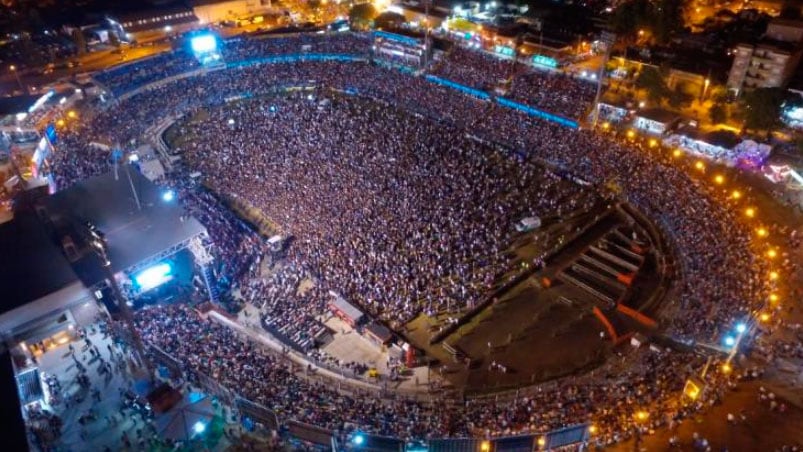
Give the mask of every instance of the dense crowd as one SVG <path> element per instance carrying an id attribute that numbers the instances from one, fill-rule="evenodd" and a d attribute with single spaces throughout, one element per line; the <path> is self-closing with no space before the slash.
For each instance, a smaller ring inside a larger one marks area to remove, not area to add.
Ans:
<path id="1" fill-rule="evenodd" d="M 490 91 L 504 83 L 511 78 L 518 64 L 512 59 L 502 59 L 489 53 L 471 50 L 460 46 L 454 46 L 441 61 L 434 66 L 433 74 L 473 88 Z"/>
<path id="2" fill-rule="evenodd" d="M 652 353 L 642 354 L 631 368 L 623 373 L 595 375 L 579 378 L 519 397 L 515 402 L 480 399 L 446 405 L 400 399 L 357 396 L 341 393 L 335 387 L 305 378 L 304 369 L 291 366 L 281 355 L 271 354 L 228 328 L 183 305 L 152 307 L 136 313 L 136 321 L 145 341 L 180 359 L 191 381 L 200 375 L 208 376 L 241 396 L 273 409 L 281 419 L 293 419 L 341 432 L 349 432 L 358 428 L 362 431 L 405 438 L 431 438 L 476 435 L 507 435 L 528 432 L 543 432 L 586 421 L 593 421 L 598 429 L 594 439 L 599 444 L 610 444 L 630 438 L 634 433 L 634 413 L 645 409 L 662 415 L 653 417 L 638 428 L 646 430 L 674 424 L 702 408 L 703 404 L 681 405 L 676 396 L 683 386 L 686 375 L 701 366 L 705 358 L 678 354 Z M 712 384 L 722 376 L 714 371 L 709 377 L 712 381 L 711 403 L 719 401 L 727 386 Z"/>
<path id="3" fill-rule="evenodd" d="M 580 78 L 560 73 L 535 69 L 509 58 L 503 58 L 484 51 L 470 49 L 456 45 L 427 69 L 432 74 L 476 89 L 494 93 L 499 88 L 509 87 L 508 97 L 530 106 L 573 119 L 578 119 L 587 114 L 594 96 L 596 85 Z M 293 56 L 317 58 L 322 55 L 359 57 L 368 59 L 373 53 L 371 49 L 373 42 L 369 34 L 348 33 L 324 34 L 302 34 L 290 37 L 235 38 L 227 40 L 221 45 L 221 53 L 225 61 L 234 64 L 268 58 Z M 141 86 L 198 68 L 198 64 L 189 52 L 178 50 L 153 57 L 147 64 L 130 64 L 104 71 L 95 77 L 117 96 Z M 399 57 L 394 63 L 405 65 L 411 63 Z"/>
<path id="4" fill-rule="evenodd" d="M 163 53 L 150 58 L 146 65 L 140 62 L 119 66 L 96 74 L 94 78 L 105 87 L 111 90 L 114 95 L 118 96 L 141 86 L 199 68 L 197 60 L 189 53 L 181 51 Z"/>
<path id="5" fill-rule="evenodd" d="M 577 185 L 565 182 L 538 166 L 492 150 L 455 129 L 351 97 L 328 96 L 315 92 L 236 104 L 206 111 L 208 117 L 187 127 L 185 133 L 194 137 L 194 147 L 184 152 L 190 166 L 207 175 L 207 183 L 217 192 L 232 192 L 280 224 L 296 238 L 289 258 L 317 278 L 323 286 L 399 327 L 423 311 L 432 314 L 444 311 L 458 312 L 476 305 L 506 268 L 504 255 L 517 220 L 533 215 L 552 216 L 573 208 L 587 207 L 594 200 Z"/>
<path id="6" fill-rule="evenodd" d="M 131 143 L 158 119 L 202 112 L 202 120 L 183 123 L 183 132 L 196 138 L 181 151 L 189 167 L 173 176 L 186 206 L 209 228 L 219 263 L 243 295 L 261 307 L 271 325 L 295 325 L 286 331 L 297 343 L 306 341 L 329 289 L 399 326 L 418 312 L 457 311 L 473 306 L 507 265 L 499 253 L 507 247 L 513 221 L 525 216 L 565 213 L 593 202 L 593 197 L 542 168 L 541 163 L 567 170 L 597 186 L 611 187 L 661 225 L 677 252 L 682 281 L 676 295 L 682 310 L 668 330 L 680 338 L 711 339 L 759 304 L 767 290 L 764 265 L 751 253 L 746 228 L 709 190 L 665 158 L 588 131 L 571 130 L 427 83 L 421 78 L 361 63 L 315 61 L 218 71 L 149 89 L 119 104 L 62 142 L 63 155 L 53 166 L 61 186 L 109 167 L 86 145 L 95 138 L 111 134 L 111 142 Z M 643 406 L 684 416 L 688 409 L 663 406 L 681 387 L 697 360 L 683 354 L 639 355 L 640 365 L 617 377 L 580 379 L 515 403 L 473 402 L 451 409 L 408 401 L 383 401 L 345 396 L 329 387 L 299 379 L 277 356 L 270 356 L 185 307 L 163 307 L 140 312 L 137 318 L 145 339 L 180 358 L 191 371 L 203 373 L 286 416 L 335 429 L 359 428 L 405 437 L 541 431 L 591 419 L 600 425 L 600 441 L 614 441 L 631 427 L 633 410 Z M 185 181 L 188 170 L 200 170 L 214 191 L 251 203 L 295 237 L 285 262 L 270 278 L 260 274 L 259 259 L 266 247 L 257 235 L 241 225 L 210 192 Z M 277 86 L 319 86 L 298 94 L 276 95 Z M 227 104 L 225 99 L 238 95 L 255 99 Z M 316 281 L 314 288 L 305 292 L 299 286 L 307 279 Z M 660 426 L 667 418 L 654 418 L 650 422 Z"/>
<path id="7" fill-rule="evenodd" d="M 555 72 L 550 72 L 525 70 L 513 78 L 510 95 L 512 99 L 531 106 L 562 115 L 569 118 L 581 119 L 589 113 L 596 93 L 596 84 L 580 78 Z"/>

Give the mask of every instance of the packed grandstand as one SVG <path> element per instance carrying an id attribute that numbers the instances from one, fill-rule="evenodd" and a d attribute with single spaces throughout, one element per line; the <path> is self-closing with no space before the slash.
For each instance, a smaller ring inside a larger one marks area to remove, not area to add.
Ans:
<path id="1" fill-rule="evenodd" d="M 673 290 L 678 312 L 664 324 L 667 334 L 681 341 L 717 341 L 721 330 L 760 306 L 769 290 L 763 277 L 769 269 L 752 252 L 748 232 L 722 194 L 690 177 L 668 156 L 599 133 L 548 121 L 496 101 L 494 87 L 509 86 L 508 98 L 553 115 L 581 122 L 593 99 L 594 85 L 567 76 L 541 72 L 484 54 L 458 48 L 432 64 L 432 75 L 489 93 L 487 98 L 470 95 L 415 74 L 371 61 L 371 40 L 365 34 L 343 34 L 231 40 L 222 47 L 226 67 L 206 71 L 181 50 L 103 73 L 95 78 L 119 100 L 90 106 L 79 128 L 65 132 L 52 165 L 59 188 L 109 169 L 109 153 L 87 145 L 93 141 L 129 144 L 141 141 L 146 130 L 162 120 L 203 116 L 182 126 L 189 139 L 179 151 L 183 160 L 161 183 L 176 189 L 185 207 L 207 227 L 214 245 L 217 275 L 263 311 L 268 322 L 284 329 L 309 354 L 325 360 L 303 340 L 316 326 L 315 316 L 325 309 L 326 290 L 336 291 L 396 329 L 419 313 L 462 312 L 477 303 L 509 264 L 499 254 L 511 238 L 511 223 L 532 214 L 560 215 L 600 201 L 600 196 L 567 182 L 557 174 L 570 174 L 592 184 L 601 194 L 612 191 L 656 222 L 672 243 L 680 276 Z M 627 438 L 633 413 L 642 409 L 666 415 L 649 417 L 648 429 L 688 416 L 701 406 L 680 404 L 678 395 L 688 376 L 704 364 L 703 357 L 681 353 L 639 353 L 633 365 L 617 374 L 602 371 L 533 390 L 516 399 L 439 400 L 409 400 L 402 396 L 365 397 L 301 377 L 283 363 L 284 357 L 259 348 L 222 325 L 208 321 L 188 306 L 163 306 L 138 311 L 136 321 L 145 341 L 176 357 L 189 375 L 206 375 L 241 396 L 274 410 L 280 419 L 292 419 L 346 433 L 357 430 L 407 439 L 537 433 L 579 423 L 594 422 L 595 440 L 604 445 Z M 222 197 L 238 198 L 261 211 L 295 239 L 280 270 L 266 281 L 256 270 L 269 245 L 221 202 Z M 296 289 L 304 277 L 317 280 L 315 289 L 299 295 Z M 204 186 L 189 175 L 197 171 L 205 176 Z"/>

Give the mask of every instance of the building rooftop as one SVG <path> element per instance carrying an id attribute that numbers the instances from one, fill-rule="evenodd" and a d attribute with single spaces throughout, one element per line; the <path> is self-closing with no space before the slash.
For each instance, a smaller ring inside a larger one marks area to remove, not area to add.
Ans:
<path id="1" fill-rule="evenodd" d="M 13 220 L 0 225 L 0 291 L 3 295 L 0 304 L 0 313 L 7 312 L 65 287 L 77 281 L 78 277 L 63 253 L 60 244 L 56 242 L 42 221 L 32 212 L 21 212 L 16 214 Z"/>
<path id="2" fill-rule="evenodd" d="M 10 115 L 14 115 L 20 113 L 27 113 L 29 108 L 42 96 L 40 95 L 20 95 L 22 96 L 4 97 L 0 97 L 0 117 Z"/>

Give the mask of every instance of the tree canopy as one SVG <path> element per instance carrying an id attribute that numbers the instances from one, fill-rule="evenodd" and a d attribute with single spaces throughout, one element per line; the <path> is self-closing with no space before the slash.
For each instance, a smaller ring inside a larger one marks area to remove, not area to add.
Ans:
<path id="1" fill-rule="evenodd" d="M 361 3 L 353 6 L 349 12 L 349 19 L 353 28 L 362 29 L 369 28 L 373 19 L 377 17 L 378 13 L 371 3 Z"/>
<path id="2" fill-rule="evenodd" d="M 627 40 L 636 38 L 640 30 L 648 30 L 652 35 L 657 43 L 664 44 L 668 42 L 672 34 L 684 28 L 684 11 L 688 0 L 658 0 L 654 1 L 646 0 L 627 0 L 619 5 L 610 17 L 610 24 L 615 32 Z"/>
<path id="3" fill-rule="evenodd" d="M 800 106 L 803 105 L 803 98 L 782 88 L 757 88 L 750 91 L 745 92 L 741 100 L 743 109 L 746 128 L 754 130 L 765 130 L 769 132 L 780 126 L 781 122 L 782 107 Z"/>
<path id="4" fill-rule="evenodd" d="M 663 76 L 657 68 L 649 66 L 644 66 L 635 80 L 635 87 L 646 90 L 648 98 L 651 102 L 658 103 L 669 96 L 670 91 L 665 82 Z"/>

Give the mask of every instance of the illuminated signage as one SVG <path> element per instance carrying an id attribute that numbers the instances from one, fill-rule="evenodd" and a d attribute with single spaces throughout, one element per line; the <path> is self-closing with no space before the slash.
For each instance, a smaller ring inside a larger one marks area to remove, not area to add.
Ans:
<path id="1" fill-rule="evenodd" d="M 534 55 L 532 58 L 533 63 L 537 65 L 545 66 L 551 68 L 558 68 L 558 61 L 553 58 L 542 55 Z"/>

